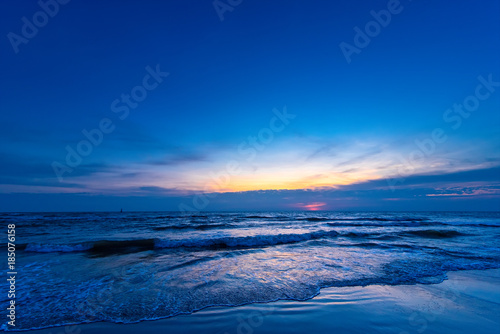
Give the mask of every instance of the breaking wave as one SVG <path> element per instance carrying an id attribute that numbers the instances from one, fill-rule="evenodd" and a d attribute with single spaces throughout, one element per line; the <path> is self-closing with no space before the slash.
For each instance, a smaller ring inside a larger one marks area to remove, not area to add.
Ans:
<path id="1" fill-rule="evenodd" d="M 140 251 L 167 248 L 200 248 L 207 249 L 230 248 L 263 247 L 284 244 L 288 244 L 329 237 L 335 237 L 339 233 L 335 231 L 326 231 L 322 230 L 320 231 L 302 234 L 291 234 L 261 235 L 242 237 L 223 237 L 208 239 L 150 239 L 128 240 L 106 240 L 74 244 L 29 244 L 25 247 L 25 251 L 45 253 L 52 252 L 79 252 L 86 251 L 106 253 Z"/>

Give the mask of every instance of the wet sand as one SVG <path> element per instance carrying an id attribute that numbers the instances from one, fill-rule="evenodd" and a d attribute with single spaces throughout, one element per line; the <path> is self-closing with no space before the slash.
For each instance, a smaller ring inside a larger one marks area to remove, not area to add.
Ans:
<path id="1" fill-rule="evenodd" d="M 315 298 L 305 301 L 281 301 L 265 304 L 254 304 L 238 307 L 213 307 L 188 315 L 183 315 L 167 319 L 130 324 L 95 323 L 38 330 L 29 332 L 44 334 L 81 333 L 85 334 L 116 333 L 128 334 L 169 333 L 231 333 L 242 334 L 265 333 L 395 333 L 399 334 L 416 333 L 464 333 L 485 334 L 500 333 L 500 269 L 493 270 L 448 272 L 448 279 L 439 284 L 391 286 L 375 285 L 360 287 L 326 288 Z"/>

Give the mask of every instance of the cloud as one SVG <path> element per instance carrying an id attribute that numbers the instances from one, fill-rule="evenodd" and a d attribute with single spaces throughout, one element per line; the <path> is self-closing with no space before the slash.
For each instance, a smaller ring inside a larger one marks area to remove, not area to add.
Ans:
<path id="1" fill-rule="evenodd" d="M 500 182 L 500 167 L 490 167 L 492 168 L 475 169 L 471 170 L 448 173 L 444 171 L 426 174 L 411 175 L 406 177 L 401 178 L 395 187 L 398 188 L 405 188 L 410 186 L 429 185 L 437 185 L 447 183 L 460 182 L 458 183 L 479 182 Z M 384 188 L 389 186 L 389 179 L 380 179 L 346 186 L 345 188 L 352 189 L 356 189 L 369 187 L 374 188 Z"/>
<path id="2" fill-rule="evenodd" d="M 207 154 L 196 153 L 176 152 L 167 155 L 162 158 L 153 160 L 146 161 L 145 164 L 148 164 L 158 166 L 173 166 L 196 162 L 207 161 L 208 159 Z"/>
<path id="3" fill-rule="evenodd" d="M 60 210 L 61 198 L 71 205 L 64 209 L 90 211 L 113 207 L 131 210 L 167 210 L 178 211 L 180 203 L 192 206 L 194 196 L 205 196 L 209 203 L 203 210 L 213 211 L 226 210 L 306 210 L 310 209 L 331 210 L 394 211 L 468 211 L 472 210 L 483 211 L 500 211 L 500 181 L 499 177 L 500 167 L 493 168 L 431 175 L 417 175 L 407 178 L 408 185 L 392 191 L 385 180 L 370 181 L 351 185 L 341 186 L 337 188 L 285 190 L 265 190 L 219 193 L 209 196 L 191 193 L 173 188 L 157 186 L 124 187 L 119 194 L 51 194 L 39 195 L 32 193 L 0 195 L 0 211 L 40 210 L 43 206 L 43 211 Z"/>
<path id="4" fill-rule="evenodd" d="M 328 145 L 324 145 L 319 148 L 315 149 L 314 152 L 309 155 L 306 159 L 306 161 L 314 160 L 315 159 L 319 157 L 333 157 L 337 156 L 337 152 L 338 150 L 339 144 L 326 144 Z"/>
<path id="5" fill-rule="evenodd" d="M 368 152 L 355 156 L 346 160 L 340 162 L 336 164 L 336 167 L 349 166 L 353 166 L 351 165 L 357 164 L 364 161 L 368 158 L 374 156 L 375 156 L 383 152 L 382 148 L 376 147 L 375 147 L 370 149 L 369 148 Z"/>
<path id="6" fill-rule="evenodd" d="M 326 207 L 327 204 L 323 202 L 315 202 L 313 203 L 297 203 L 292 206 L 296 207 L 296 208 L 308 211 L 316 211 L 321 210 Z"/>

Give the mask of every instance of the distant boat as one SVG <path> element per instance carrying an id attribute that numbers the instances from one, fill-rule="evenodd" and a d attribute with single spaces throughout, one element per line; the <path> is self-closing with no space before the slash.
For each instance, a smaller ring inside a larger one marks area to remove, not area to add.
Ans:
<path id="1" fill-rule="evenodd" d="M 121 208 L 120 213 L 123 213 L 123 209 L 122 210 Z"/>

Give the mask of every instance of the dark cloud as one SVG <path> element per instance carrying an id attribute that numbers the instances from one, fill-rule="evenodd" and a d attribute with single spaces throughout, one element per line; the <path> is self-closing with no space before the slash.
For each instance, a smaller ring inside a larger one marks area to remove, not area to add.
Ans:
<path id="1" fill-rule="evenodd" d="M 52 167 L 52 160 L 43 157 L 23 156 L 6 153 L 2 153 L 0 156 L 2 162 L 0 165 L 0 183 L 3 184 L 42 186 L 65 187 L 82 187 L 84 186 L 65 182 L 59 182 L 55 173 Z M 112 166 L 101 163 L 93 163 L 89 164 L 83 164 L 73 169 L 71 173 L 65 174 L 66 178 L 81 176 L 87 176 L 99 172 L 112 170 Z"/>
<path id="2" fill-rule="evenodd" d="M 207 161 L 208 157 L 204 154 L 196 153 L 189 153 L 180 151 L 182 152 L 176 152 L 167 155 L 162 158 L 153 160 L 146 161 L 145 163 L 150 165 L 163 166 L 167 166 L 178 165 L 186 163 L 198 162 L 203 161 Z"/>
<path id="3" fill-rule="evenodd" d="M 209 201 L 202 209 L 211 211 L 224 210 L 298 210 L 311 203 L 325 203 L 325 210 L 463 210 L 500 210 L 500 167 L 494 167 L 460 172 L 408 176 L 399 186 L 391 189 L 387 179 L 375 180 L 332 188 L 289 190 L 264 190 L 203 195 L 197 194 L 186 195 L 187 191 L 156 186 L 131 187 L 116 195 L 76 194 L 69 194 L 58 196 L 54 194 L 46 194 L 42 197 L 32 194 L 9 194 L 0 205 L 0 211 L 12 211 L 14 207 L 29 211 L 39 207 L 39 202 L 34 207 L 30 200 L 36 197 L 46 205 L 44 210 L 60 210 L 60 204 L 56 199 L 64 198 L 72 203 L 70 207 L 76 210 L 97 210 L 104 207 L 118 206 L 123 207 L 128 206 L 137 210 L 164 210 L 179 211 L 179 205 L 194 207 L 198 195 L 198 204 L 201 196 Z M 76 187 L 80 185 L 56 183 L 42 163 L 27 164 L 21 157 L 9 157 L 9 163 L 2 166 L 1 172 L 9 172 L 9 175 L 3 174 L 2 183 L 44 186 Z M 116 172 L 119 167 L 96 163 L 79 166 L 81 175 L 90 175 L 98 171 Z M 21 177 L 22 173 L 30 174 L 29 178 Z M 135 177 L 137 173 L 131 173 L 130 177 Z M 127 173 L 117 174 L 123 176 Z"/>
<path id="4" fill-rule="evenodd" d="M 458 183 L 477 182 L 500 182 L 500 167 L 491 167 L 493 168 L 479 169 L 449 173 L 443 172 L 439 173 L 411 175 L 393 178 L 363 182 L 345 186 L 342 188 L 347 189 L 372 189 L 389 188 L 392 183 L 395 188 L 404 188 L 409 186 L 430 185 L 437 186 L 435 185 L 450 183 L 454 182 Z"/>

